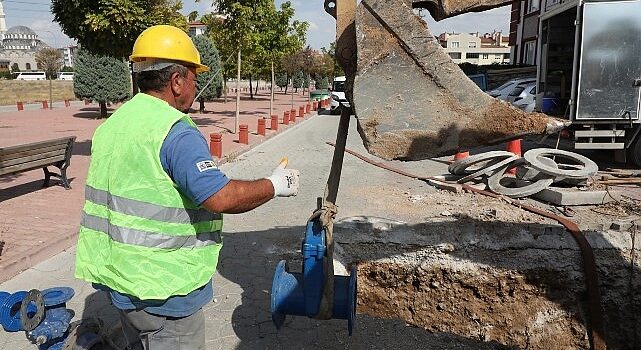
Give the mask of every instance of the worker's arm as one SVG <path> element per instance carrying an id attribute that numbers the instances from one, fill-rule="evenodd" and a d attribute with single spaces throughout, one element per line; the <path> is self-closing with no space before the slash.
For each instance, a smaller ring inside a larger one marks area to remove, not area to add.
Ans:
<path id="1" fill-rule="evenodd" d="M 213 212 L 220 213 L 234 214 L 243 213 L 255 209 L 273 198 L 277 196 L 284 197 L 294 196 L 298 193 L 299 173 L 297 170 L 286 169 L 287 164 L 287 160 L 284 158 L 269 178 L 252 181 L 231 180 L 220 190 L 206 200 L 202 205 L 207 209 Z"/>

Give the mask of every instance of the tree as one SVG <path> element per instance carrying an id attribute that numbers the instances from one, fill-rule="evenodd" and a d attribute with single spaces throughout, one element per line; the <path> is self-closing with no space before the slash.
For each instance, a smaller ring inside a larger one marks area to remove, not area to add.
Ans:
<path id="1" fill-rule="evenodd" d="M 107 118 L 107 111 L 106 104 L 109 103 L 121 102 L 129 98 L 131 93 L 131 83 L 128 64 L 124 60 L 112 57 L 93 54 L 84 49 L 79 49 L 75 64 L 74 85 L 74 93 L 77 98 L 93 100 L 99 103 L 100 107 L 100 118 Z"/>
<path id="2" fill-rule="evenodd" d="M 329 81 L 327 76 L 320 76 L 322 77 L 317 77 L 316 82 L 316 89 L 328 89 L 329 87 Z"/>
<path id="3" fill-rule="evenodd" d="M 188 17 L 188 21 L 190 22 L 194 22 L 198 17 L 198 13 L 197 11 L 193 11 L 189 13 Z"/>
<path id="4" fill-rule="evenodd" d="M 281 92 L 283 87 L 286 88 L 287 88 L 289 81 L 288 77 L 286 73 L 280 73 L 276 75 L 276 77 L 275 82 L 278 87 L 281 88 Z"/>
<path id="5" fill-rule="evenodd" d="M 140 33 L 146 28 L 159 24 L 168 24 L 187 30 L 186 18 L 180 13 L 183 4 L 178 0 L 52 0 L 51 9 L 54 16 L 54 21 L 60 25 L 64 33 L 71 38 L 76 39 L 82 48 L 96 54 L 120 58 L 126 58 L 130 55 L 135 41 Z"/>
<path id="6" fill-rule="evenodd" d="M 200 95 L 199 99 L 200 105 L 200 113 L 205 113 L 205 101 L 210 101 L 221 96 L 222 90 L 222 85 L 221 63 L 218 51 L 213 41 L 205 35 L 198 35 L 192 38 L 200 54 L 202 63 L 210 67 L 210 71 L 208 72 L 199 74 L 197 78 L 197 87 Z M 207 88 L 203 90 L 212 77 L 214 78 Z"/>
<path id="7" fill-rule="evenodd" d="M 63 64 L 63 57 L 61 52 L 56 49 L 52 48 L 44 48 L 37 52 L 35 56 L 35 60 L 39 68 L 44 70 L 49 81 L 49 93 L 50 91 L 49 106 L 51 110 L 53 108 L 52 93 L 52 81 L 56 76 Z"/>
<path id="8" fill-rule="evenodd" d="M 296 93 L 298 88 L 302 88 L 304 87 L 305 75 L 303 72 L 304 71 L 299 71 L 293 76 L 292 83 L 293 87 L 297 90 L 295 90 Z"/>
<path id="9" fill-rule="evenodd" d="M 336 57 L 336 43 L 335 41 L 330 44 L 329 48 L 324 48 L 326 47 L 320 48 L 323 53 L 323 54 L 328 55 L 331 59 L 333 63 L 333 68 L 331 74 L 329 74 L 329 77 L 344 76 L 345 74 Z"/>

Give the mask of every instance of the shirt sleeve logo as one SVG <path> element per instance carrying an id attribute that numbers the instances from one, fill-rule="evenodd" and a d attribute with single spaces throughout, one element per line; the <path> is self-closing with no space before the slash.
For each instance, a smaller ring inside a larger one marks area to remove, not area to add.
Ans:
<path id="1" fill-rule="evenodd" d="M 211 160 L 206 160 L 208 161 L 203 161 L 196 164 L 197 169 L 202 173 L 203 172 L 212 169 L 218 169 L 215 162 Z"/>

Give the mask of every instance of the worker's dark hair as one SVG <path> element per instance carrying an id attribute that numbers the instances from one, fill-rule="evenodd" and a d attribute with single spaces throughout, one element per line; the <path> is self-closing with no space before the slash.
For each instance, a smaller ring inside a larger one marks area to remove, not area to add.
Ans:
<path id="1" fill-rule="evenodd" d="M 171 76 L 175 73 L 179 73 L 181 77 L 187 77 L 189 70 L 184 66 L 178 64 L 174 64 L 170 66 L 159 70 L 138 72 L 136 81 L 141 92 L 157 91 L 161 91 L 168 86 Z"/>

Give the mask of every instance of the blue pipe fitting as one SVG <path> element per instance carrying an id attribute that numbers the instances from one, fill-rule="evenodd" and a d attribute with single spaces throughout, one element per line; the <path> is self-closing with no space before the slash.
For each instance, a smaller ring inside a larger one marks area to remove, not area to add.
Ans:
<path id="1" fill-rule="evenodd" d="M 71 321 L 74 315 L 72 311 L 63 306 L 46 310 L 45 317 L 41 324 L 32 331 L 27 332 L 26 337 L 32 342 L 40 345 L 50 343 L 51 341 L 64 336 L 68 329 Z"/>
<path id="2" fill-rule="evenodd" d="M 348 331 L 351 336 L 356 317 L 357 273 L 354 267 L 350 276 L 325 276 L 324 269 L 324 264 L 327 258 L 327 246 L 325 242 L 325 231 L 319 219 L 315 218 L 309 221 L 306 228 L 306 235 L 302 245 L 303 273 L 290 273 L 287 261 L 280 261 L 275 272 L 272 285 L 271 305 L 272 319 L 278 330 L 284 323 L 286 315 L 306 316 L 312 318 L 316 318 L 320 311 L 320 305 L 326 278 L 333 278 L 334 288 L 332 318 L 348 320 Z"/>
<path id="3" fill-rule="evenodd" d="M 4 299 L 4 301 L 0 306 L 0 322 L 6 332 L 16 332 L 24 330 L 22 324 L 20 316 L 20 309 L 22 302 L 29 293 L 25 291 L 21 291 L 14 293 Z M 38 310 L 34 304 L 30 304 L 27 309 L 28 313 L 34 313 Z"/>
<path id="4" fill-rule="evenodd" d="M 69 287 L 58 287 L 46 289 L 41 292 L 43 296 L 45 307 L 55 307 L 64 304 L 72 299 L 75 293 L 73 289 Z"/>

